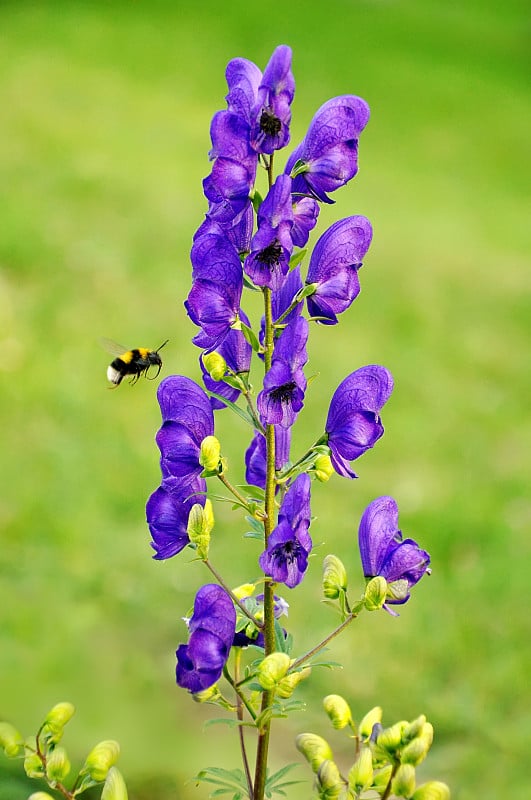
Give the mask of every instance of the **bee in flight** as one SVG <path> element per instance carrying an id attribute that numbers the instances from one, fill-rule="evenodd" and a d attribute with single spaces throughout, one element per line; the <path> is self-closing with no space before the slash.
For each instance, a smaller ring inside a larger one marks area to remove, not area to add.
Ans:
<path id="1" fill-rule="evenodd" d="M 149 379 L 154 380 L 160 373 L 162 366 L 162 361 L 159 353 L 160 349 L 166 345 L 169 340 L 164 341 L 157 350 L 151 350 L 147 348 L 139 348 L 128 350 L 124 347 L 108 339 L 102 339 L 101 342 L 107 351 L 116 356 L 107 369 L 107 379 L 117 387 L 126 376 L 132 376 L 131 384 L 136 383 L 142 374 L 146 372 L 146 378 L 149 368 L 153 366 L 157 367 L 156 374 Z"/>

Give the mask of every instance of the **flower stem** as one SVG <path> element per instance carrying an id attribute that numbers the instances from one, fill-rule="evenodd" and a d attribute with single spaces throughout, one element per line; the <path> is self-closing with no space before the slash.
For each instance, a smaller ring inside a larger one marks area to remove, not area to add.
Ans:
<path id="1" fill-rule="evenodd" d="M 254 798 L 254 792 L 251 774 L 246 750 L 244 730 L 243 725 L 239 724 L 238 728 L 240 747 L 248 789 L 249 798 Z M 241 649 L 236 647 L 234 659 L 234 682 L 237 683 L 240 675 L 241 657 Z M 243 721 L 243 699 L 239 691 L 235 689 L 236 693 L 237 713 L 237 718 L 241 724 Z"/>
<path id="2" fill-rule="evenodd" d="M 254 515 L 254 509 L 251 508 L 247 500 L 228 480 L 223 473 L 217 475 L 218 478 L 224 485 L 234 496 L 239 502 L 249 513 L 249 514 Z"/>
<path id="3" fill-rule="evenodd" d="M 354 608 L 343 622 L 324 639 L 305 654 L 297 659 L 290 667 L 290 672 L 295 670 L 302 666 L 312 657 L 323 649 L 335 638 L 346 629 L 351 622 L 358 616 L 363 607 L 363 601 L 361 601 L 355 605 Z"/>
<path id="4" fill-rule="evenodd" d="M 208 559 L 204 559 L 203 562 L 214 576 L 219 584 L 229 595 L 233 601 L 247 618 L 260 630 L 263 628 L 263 623 L 256 619 L 252 614 L 237 597 L 227 585 L 220 574 L 216 570 Z"/>

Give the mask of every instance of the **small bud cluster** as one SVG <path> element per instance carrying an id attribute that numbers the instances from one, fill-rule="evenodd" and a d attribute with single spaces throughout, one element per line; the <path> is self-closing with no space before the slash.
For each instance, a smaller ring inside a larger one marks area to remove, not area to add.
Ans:
<path id="1" fill-rule="evenodd" d="M 430 781 L 417 786 L 415 768 L 426 756 L 433 741 L 433 728 L 423 714 L 411 722 L 401 721 L 386 729 L 382 725 L 382 709 L 376 706 L 364 716 L 357 726 L 353 720 L 348 703 L 340 695 L 330 695 L 324 698 L 323 705 L 334 729 L 348 729 L 354 744 L 354 762 L 344 774 L 335 763 L 332 750 L 327 741 L 314 733 L 301 733 L 296 740 L 297 747 L 309 763 L 315 776 L 315 795 L 322 800 L 333 798 L 340 800 L 360 800 L 366 797 L 404 798 L 404 800 L 449 800 L 450 792 L 446 784 L 436 781 Z"/>
<path id="2" fill-rule="evenodd" d="M 17 730 L 9 723 L 0 721 L 0 745 L 9 759 L 24 755 L 24 768 L 28 777 L 45 780 L 50 789 L 58 791 L 62 797 L 73 799 L 88 789 L 103 784 L 101 800 L 127 800 L 128 796 L 127 790 L 123 777 L 115 765 L 120 753 L 119 743 L 113 740 L 106 740 L 99 743 L 89 752 L 84 763 L 74 779 L 70 778 L 71 788 L 67 787 L 66 782 L 71 772 L 71 763 L 65 748 L 60 744 L 66 725 L 75 713 L 75 708 L 71 703 L 62 702 L 55 705 L 47 714 L 36 735 L 24 740 Z M 52 800 L 52 796 L 45 791 L 37 791 L 30 796 L 29 800 Z"/>

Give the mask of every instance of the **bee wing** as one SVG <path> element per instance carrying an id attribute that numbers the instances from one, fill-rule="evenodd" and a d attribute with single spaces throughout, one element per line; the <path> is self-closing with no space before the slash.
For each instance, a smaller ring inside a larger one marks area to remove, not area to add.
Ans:
<path id="1" fill-rule="evenodd" d="M 130 348 L 123 346 L 112 340 L 104 337 L 100 337 L 99 342 L 100 344 L 106 351 L 115 356 L 120 356 L 127 352 Z"/>

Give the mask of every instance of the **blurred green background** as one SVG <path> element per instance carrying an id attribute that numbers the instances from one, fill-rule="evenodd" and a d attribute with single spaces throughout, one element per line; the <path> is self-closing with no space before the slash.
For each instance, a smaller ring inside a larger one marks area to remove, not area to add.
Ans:
<path id="1" fill-rule="evenodd" d="M 357 463 L 360 479 L 314 486 L 312 535 L 318 546 L 304 585 L 287 594 L 298 653 L 308 648 L 337 621 L 320 603 L 320 562 L 327 551 L 340 554 L 349 568 L 355 594 L 362 586 L 356 543 L 359 516 L 370 499 L 389 492 L 399 500 L 402 528 L 432 553 L 433 575 L 420 584 L 398 620 L 383 614 L 363 617 L 331 649 L 329 656 L 345 664 L 343 671 L 319 671 L 302 691 L 308 710 L 274 726 L 272 765 L 301 760 L 292 741 L 301 730 L 330 733 L 319 699 L 331 691 L 344 693 L 357 716 L 379 703 L 388 722 L 425 712 L 437 731 L 432 753 L 419 774 L 448 781 L 457 800 L 527 799 L 531 740 L 529 584 L 529 339 L 528 188 L 529 92 L 526 85 L 524 28 L 528 20 L 525 2 L 406 0 L 294 2 L 275 7 L 239 2 L 0 2 L 0 354 L 2 453 L 0 584 L 0 715 L 30 734 L 52 704 L 68 698 L 79 710 L 65 737 L 74 758 L 101 738 L 118 738 L 132 800 L 207 797 L 188 780 L 202 765 L 237 765 L 236 734 L 201 724 L 217 712 L 196 705 L 174 683 L 174 649 L 187 636 L 181 619 L 206 574 L 185 555 L 164 564 L 152 561 L 144 515 L 145 499 L 160 481 L 154 436 L 159 421 L 154 382 L 107 391 L 105 373 L 109 357 L 97 346 L 100 335 L 134 346 L 156 347 L 168 337 L 163 370 L 198 377 L 197 352 L 188 342 L 194 331 L 181 306 L 190 284 L 189 246 L 205 210 L 200 181 L 208 173 L 209 119 L 225 102 L 224 66 L 231 57 L 246 56 L 263 68 L 277 43 L 291 44 L 297 92 L 293 108 L 292 142 L 298 142 L 317 107 L 334 94 L 358 93 L 371 104 L 372 118 L 360 142 L 360 174 L 322 214 L 318 231 L 337 218 L 360 212 L 371 218 L 376 235 L 361 273 L 362 294 L 338 327 L 312 329 L 309 373 L 318 372 L 297 429 L 295 454 L 321 431 L 333 389 L 346 374 L 364 363 L 383 363 L 394 373 L 397 388 L 384 413 L 386 437 Z M 257 546 L 240 540 L 244 526 L 222 506 L 214 557 L 233 586 L 256 574 Z M 223 416 L 219 428 L 235 481 L 242 480 L 241 447 L 249 435 L 241 421 Z M 0 756 L 0 800 L 23 800 L 28 795 L 9 762 Z M 293 774 L 306 782 L 289 794 L 298 800 L 310 797 L 310 772 L 303 763 Z M 329 737 L 343 766 L 349 763 L 348 742 L 335 733 Z"/>

